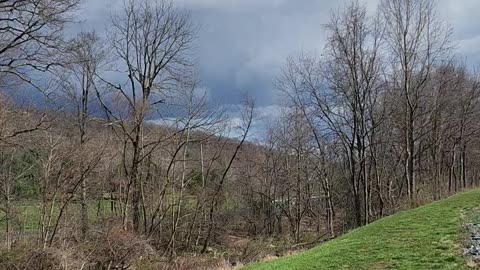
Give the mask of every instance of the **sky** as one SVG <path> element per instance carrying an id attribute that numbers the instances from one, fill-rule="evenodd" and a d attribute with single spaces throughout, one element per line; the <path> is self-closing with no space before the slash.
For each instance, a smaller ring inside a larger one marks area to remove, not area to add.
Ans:
<path id="1" fill-rule="evenodd" d="M 331 11 L 337 10 L 346 4 L 347 0 L 173 0 L 177 6 L 190 11 L 193 22 L 199 26 L 198 38 L 195 43 L 195 52 L 202 88 L 206 89 L 211 100 L 224 105 L 230 105 L 233 112 L 246 94 L 252 97 L 262 112 L 266 114 L 278 114 L 277 102 L 278 94 L 272 82 L 278 75 L 288 56 L 292 56 L 302 51 L 321 52 L 325 41 L 325 32 L 322 27 L 328 21 Z M 454 30 L 453 40 L 458 49 L 459 57 L 466 60 L 470 66 L 480 64 L 480 20 L 477 19 L 480 8 L 480 0 L 437 0 L 439 13 Z M 122 4 L 124 0 L 86 0 L 85 7 L 78 12 L 82 21 L 80 28 L 84 30 L 94 29 L 100 33 L 105 33 L 105 26 L 111 14 Z M 378 4 L 378 0 L 365 0 L 368 10 L 372 13 Z"/>

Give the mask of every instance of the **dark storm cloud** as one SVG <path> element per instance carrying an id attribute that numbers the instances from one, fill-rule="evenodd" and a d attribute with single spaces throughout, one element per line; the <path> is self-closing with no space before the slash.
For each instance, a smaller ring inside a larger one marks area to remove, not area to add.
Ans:
<path id="1" fill-rule="evenodd" d="M 237 103 L 240 96 L 246 92 L 254 97 L 260 105 L 265 105 L 271 103 L 275 96 L 271 83 L 286 57 L 306 46 L 319 47 L 322 39 L 320 29 L 325 17 L 325 6 L 319 5 L 320 1 L 206 1 L 203 5 L 198 1 L 185 1 L 184 6 L 192 11 L 194 18 L 200 23 L 201 29 L 199 36 L 199 62 L 202 78 L 206 86 L 211 92 L 212 96 L 225 99 L 226 103 Z M 302 2 L 317 3 L 308 5 Z M 312 7 L 307 10 L 306 6 Z"/>
<path id="2" fill-rule="evenodd" d="M 274 103 L 276 95 L 272 82 L 277 75 L 287 56 L 293 55 L 302 50 L 319 51 L 323 47 L 325 35 L 322 25 L 328 21 L 330 11 L 344 5 L 347 1 L 317 0 L 176 0 L 177 5 L 190 11 L 194 22 L 200 26 L 195 52 L 203 86 L 213 100 L 226 104 L 238 104 L 246 92 L 254 97 L 260 106 L 267 106 Z M 468 58 L 469 64 L 480 59 L 480 24 L 475 19 L 480 8 L 480 0 L 439 0 L 439 13 L 454 27 L 454 38 L 461 54 Z M 103 33 L 111 12 L 122 4 L 123 0 L 88 0 L 80 16 L 86 21 L 81 25 L 83 30 L 94 29 Z M 370 11 L 374 10 L 377 4 L 376 0 L 365 1 Z"/>
<path id="3" fill-rule="evenodd" d="M 328 17 L 329 10 L 335 6 L 335 1 L 313 1 L 309 0 L 291 1 L 276 0 L 270 1 L 256 0 L 177 0 L 177 5 L 191 12 L 193 21 L 200 26 L 195 51 L 202 84 L 208 91 L 211 98 L 216 101 L 229 104 L 237 104 L 246 93 L 254 97 L 260 106 L 272 104 L 276 95 L 272 85 L 273 80 L 288 55 L 292 55 L 302 49 L 321 48 L 323 40 L 322 27 Z M 81 17 L 84 22 L 80 28 L 84 30 L 93 29 L 104 33 L 106 23 L 113 10 L 121 5 L 122 1 L 102 0 L 90 0 L 85 4 L 85 9 L 81 11 Z"/>

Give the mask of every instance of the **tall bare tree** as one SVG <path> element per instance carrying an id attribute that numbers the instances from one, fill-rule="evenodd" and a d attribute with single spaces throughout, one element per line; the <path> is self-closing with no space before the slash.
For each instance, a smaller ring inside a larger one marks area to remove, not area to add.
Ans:
<path id="1" fill-rule="evenodd" d="M 404 163 L 408 194 L 413 205 L 417 203 L 417 180 L 415 165 L 418 158 L 419 140 L 420 136 L 419 127 L 423 125 L 420 121 L 420 116 L 422 104 L 428 84 L 435 67 L 448 59 L 450 48 L 450 39 L 451 33 L 450 28 L 438 17 L 434 0 L 386 0 L 381 2 L 380 8 L 385 26 L 385 38 L 389 47 L 391 67 L 391 76 L 390 81 L 391 87 L 397 94 L 402 104 L 401 118 L 398 124 L 399 128 L 403 133 L 405 154 Z"/>
<path id="2" fill-rule="evenodd" d="M 60 99 L 70 105 L 66 107 L 70 109 L 75 113 L 75 119 L 78 132 L 78 146 L 81 151 L 86 151 L 86 145 L 90 139 L 87 133 L 89 125 L 91 121 L 91 114 L 95 112 L 91 107 L 99 105 L 95 104 L 98 81 L 97 77 L 105 67 L 108 55 L 105 46 L 101 43 L 103 42 L 95 32 L 81 32 L 77 37 L 70 41 L 65 54 L 65 62 L 59 70 L 59 76 L 58 80 L 61 87 L 60 93 L 65 96 Z M 87 181 L 88 175 L 84 173 L 92 170 L 86 171 L 84 167 L 86 167 L 88 162 L 86 160 L 79 165 L 82 167 L 80 176 L 81 186 L 81 226 L 82 236 L 85 237 L 88 229 Z"/>
<path id="3" fill-rule="evenodd" d="M 144 145 L 144 125 L 149 115 L 158 105 L 162 104 L 179 79 L 184 75 L 185 70 L 191 66 L 189 55 L 192 43 L 195 38 L 195 28 L 192 24 L 188 13 L 174 7 L 172 2 L 168 0 L 161 0 L 143 1 L 131 0 L 124 3 L 122 10 L 112 17 L 109 39 L 113 53 L 118 60 L 119 73 L 125 76 L 126 80 L 123 84 L 109 83 L 110 88 L 116 91 L 116 99 L 120 100 L 124 109 L 123 114 L 108 107 L 107 103 L 103 104 L 112 123 L 119 126 L 118 135 L 122 137 L 126 143 L 124 150 L 125 172 L 129 181 L 127 190 L 131 190 L 132 217 L 133 226 L 136 231 L 140 230 L 141 208 L 141 183 L 139 167 L 148 155 L 148 148 L 159 144 Z"/>
<path id="4" fill-rule="evenodd" d="M 330 22 L 327 26 L 328 35 L 328 42 L 324 53 L 325 59 L 304 55 L 296 60 L 290 59 L 277 85 L 297 107 L 303 108 L 305 116 L 310 119 L 312 130 L 318 137 L 325 136 L 329 133 L 341 143 L 345 154 L 349 181 L 354 202 L 355 225 L 359 226 L 362 222 L 362 210 L 365 224 L 369 219 L 370 177 L 368 169 L 369 141 L 377 124 L 376 116 L 374 112 L 382 85 L 381 70 L 382 65 L 380 52 L 381 30 L 379 22 L 374 18 L 367 17 L 366 8 L 354 1 L 347 7 L 343 13 L 333 14 Z"/>

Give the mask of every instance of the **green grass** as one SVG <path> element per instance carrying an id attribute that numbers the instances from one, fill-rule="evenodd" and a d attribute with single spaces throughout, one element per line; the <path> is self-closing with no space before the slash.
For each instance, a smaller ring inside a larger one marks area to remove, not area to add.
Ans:
<path id="1" fill-rule="evenodd" d="M 245 270 L 290 269 L 420 269 L 469 269 L 462 255 L 462 244 L 463 240 L 462 225 L 463 214 L 480 205 L 480 190 L 476 189 L 457 195 L 445 200 L 437 202 L 415 209 L 398 213 L 351 232 L 301 254 L 276 260 L 271 262 L 251 265 L 244 268 Z"/>
<path id="2" fill-rule="evenodd" d="M 41 209 L 41 203 L 38 201 L 24 201 L 20 202 L 16 202 L 14 208 L 15 213 L 13 223 L 12 225 L 18 229 L 20 228 L 26 232 L 35 232 L 40 229 Z M 102 199 L 100 207 L 100 213 L 98 210 L 98 201 L 91 201 L 88 206 L 88 216 L 90 221 L 94 221 L 99 218 L 98 214 L 102 215 L 103 217 L 112 215 L 110 208 L 110 202 Z M 79 218 L 80 214 L 80 203 L 71 203 L 64 215 L 70 217 L 75 216 L 73 217 Z M 5 231 L 4 213 L 0 213 L 0 235 Z M 59 213 L 60 204 L 57 204 L 54 208 L 53 213 L 55 219 Z"/>

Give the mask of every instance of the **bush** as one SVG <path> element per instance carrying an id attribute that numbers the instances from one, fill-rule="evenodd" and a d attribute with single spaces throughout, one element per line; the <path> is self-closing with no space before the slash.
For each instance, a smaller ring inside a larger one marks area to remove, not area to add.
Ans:
<path id="1" fill-rule="evenodd" d="M 37 270 L 52 270 L 75 269 L 80 269 L 82 264 L 78 257 L 79 254 L 75 251 L 63 248 L 48 248 L 44 250 L 32 248 L 28 248 L 25 246 L 18 246 L 9 251 L 4 250 L 0 252 L 0 270 L 22 269 Z"/>
<path id="2" fill-rule="evenodd" d="M 146 260 L 155 255 L 155 250 L 149 245 L 147 241 L 130 232 L 124 230 L 113 222 L 108 222 L 111 224 L 105 224 L 101 229 L 96 232 L 94 232 L 85 246 L 89 255 L 90 255 L 88 259 L 89 263 L 89 269 L 128 269 L 139 260 Z"/>

